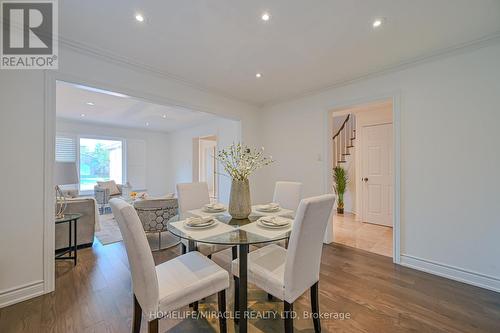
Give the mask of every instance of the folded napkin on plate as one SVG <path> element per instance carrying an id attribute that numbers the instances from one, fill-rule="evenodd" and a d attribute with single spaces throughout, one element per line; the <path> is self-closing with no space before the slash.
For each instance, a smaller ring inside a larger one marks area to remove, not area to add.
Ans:
<path id="1" fill-rule="evenodd" d="M 204 208 L 210 210 L 225 210 L 225 206 L 223 204 L 219 203 L 210 203 L 205 205 Z"/>
<path id="2" fill-rule="evenodd" d="M 183 222 L 187 225 L 190 226 L 194 226 L 204 224 L 209 222 L 214 219 L 213 218 L 208 216 L 206 217 L 192 217 L 188 218 Z"/>
<path id="3" fill-rule="evenodd" d="M 262 217 L 258 220 L 260 221 L 267 224 L 270 224 L 278 226 L 284 226 L 289 224 L 290 223 L 290 219 L 285 218 L 277 216 L 264 216 L 266 217 Z"/>
<path id="4" fill-rule="evenodd" d="M 257 208 L 260 210 L 278 210 L 280 207 L 278 203 L 270 203 L 268 204 L 261 205 Z"/>

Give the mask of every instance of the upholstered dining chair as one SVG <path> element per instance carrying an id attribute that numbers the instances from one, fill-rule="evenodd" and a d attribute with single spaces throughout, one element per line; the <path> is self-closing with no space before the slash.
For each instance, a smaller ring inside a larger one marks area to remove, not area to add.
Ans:
<path id="1" fill-rule="evenodd" d="M 287 209 L 293 210 L 294 215 L 296 211 L 302 198 L 302 183 L 298 182 L 282 181 L 276 181 L 275 186 L 273 198 L 273 202 L 279 203 L 280 207 Z"/>
<path id="2" fill-rule="evenodd" d="M 331 214 L 335 199 L 334 195 L 329 194 L 305 199 L 300 202 L 291 232 L 288 249 L 272 244 L 249 253 L 247 266 L 248 274 L 248 282 L 255 285 L 284 302 L 285 317 L 284 321 L 286 333 L 293 332 L 293 318 L 292 314 L 294 301 L 308 289 L 310 289 L 314 328 L 316 333 L 320 331 L 318 286 L 323 240 Z M 237 277 L 239 272 L 239 263 L 237 259 L 232 261 L 232 274 Z M 239 311 L 237 306 L 235 302 L 235 311 Z"/>
<path id="3" fill-rule="evenodd" d="M 192 183 L 180 183 L 176 185 L 178 200 L 180 214 L 186 216 L 190 210 L 198 209 L 211 202 L 210 201 L 208 186 L 206 182 L 196 182 Z M 207 244 L 197 244 L 197 250 L 210 258 L 212 254 L 229 248 L 228 246 L 213 245 Z M 186 240 L 182 239 L 181 241 L 182 245 L 182 253 L 186 253 L 186 248 L 188 245 Z"/>
<path id="4" fill-rule="evenodd" d="M 190 252 L 156 266 L 144 231 L 140 220 L 135 210 L 132 206 L 121 199 L 116 198 L 110 200 L 111 209 L 117 221 L 124 240 L 132 277 L 132 286 L 134 297 L 134 311 L 132 327 L 132 333 L 140 332 L 142 313 L 146 314 L 148 321 L 149 333 L 158 333 L 158 321 L 162 315 L 214 294 L 218 292 L 218 305 L 220 314 L 225 313 L 225 291 L 229 286 L 229 273 L 197 251 Z M 225 316 L 219 315 L 220 332 L 227 332 Z"/>

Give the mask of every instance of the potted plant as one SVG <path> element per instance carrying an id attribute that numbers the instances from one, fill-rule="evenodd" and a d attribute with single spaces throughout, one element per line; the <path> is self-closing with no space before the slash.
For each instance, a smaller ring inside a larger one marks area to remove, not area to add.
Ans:
<path id="1" fill-rule="evenodd" d="M 344 213 L 344 195 L 347 187 L 348 181 L 348 177 L 345 169 L 337 165 L 333 170 L 334 189 L 337 196 L 337 213 L 342 214 Z"/>
<path id="2" fill-rule="evenodd" d="M 221 163 L 224 169 L 232 180 L 229 207 L 228 211 L 231 216 L 236 219 L 244 219 L 248 217 L 251 212 L 251 205 L 249 181 L 248 178 L 256 170 L 273 162 L 272 157 L 265 157 L 263 147 L 259 150 L 238 144 L 234 144 L 218 152 L 216 159 Z"/>

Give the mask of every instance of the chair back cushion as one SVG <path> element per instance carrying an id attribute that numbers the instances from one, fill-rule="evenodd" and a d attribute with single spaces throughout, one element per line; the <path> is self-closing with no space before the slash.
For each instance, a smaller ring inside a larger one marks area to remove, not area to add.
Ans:
<path id="1" fill-rule="evenodd" d="M 274 195 L 273 198 L 273 202 L 279 203 L 282 208 L 293 210 L 295 213 L 297 209 L 301 199 L 302 199 L 302 183 L 297 182 L 279 181 L 275 185 Z"/>
<path id="2" fill-rule="evenodd" d="M 177 193 L 180 213 L 184 215 L 187 211 L 200 208 L 205 205 L 210 203 L 210 200 L 208 186 L 206 182 L 198 182 L 196 183 L 181 183 L 177 184 Z"/>
<path id="3" fill-rule="evenodd" d="M 285 301 L 291 303 L 315 283 L 319 280 L 319 275 L 323 241 L 328 222 L 330 221 L 331 214 L 335 199 L 335 196 L 331 194 L 324 195 L 303 199 L 300 203 L 297 211 L 289 241 L 285 266 L 284 282 L 285 288 Z"/>
<path id="4" fill-rule="evenodd" d="M 125 245 L 132 277 L 132 285 L 133 291 L 144 313 L 148 315 L 158 311 L 159 297 L 159 289 L 154 260 L 143 227 L 135 210 L 132 206 L 121 199 L 115 198 L 109 201 L 114 216 L 117 222 L 123 238 Z"/>

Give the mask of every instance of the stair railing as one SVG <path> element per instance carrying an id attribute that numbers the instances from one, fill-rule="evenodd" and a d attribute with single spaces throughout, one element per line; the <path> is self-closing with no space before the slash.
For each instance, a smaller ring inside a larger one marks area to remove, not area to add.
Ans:
<path id="1" fill-rule="evenodd" d="M 355 137 L 355 120 L 353 114 L 348 114 L 346 118 L 339 129 L 332 138 L 333 142 L 333 148 L 334 166 L 336 166 L 340 163 L 346 163 L 345 156 L 349 154 L 349 148 L 353 147 L 352 141 Z"/>

